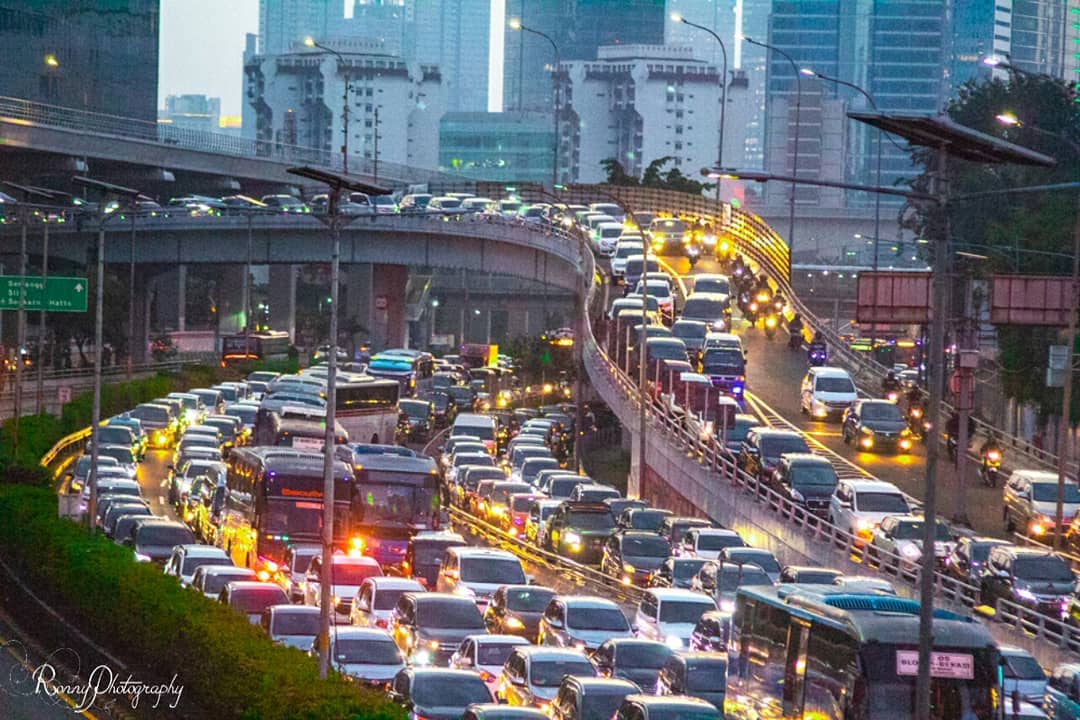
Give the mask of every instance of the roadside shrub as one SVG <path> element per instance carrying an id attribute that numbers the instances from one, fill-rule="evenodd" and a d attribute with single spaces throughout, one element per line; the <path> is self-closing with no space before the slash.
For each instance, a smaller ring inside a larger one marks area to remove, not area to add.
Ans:
<path id="1" fill-rule="evenodd" d="M 405 714 L 374 691 L 363 689 L 339 677 L 320 681 L 316 662 L 301 651 L 272 645 L 262 632 L 233 611 L 182 587 L 155 566 L 133 562 L 130 550 L 116 545 L 67 520 L 58 519 L 55 494 L 44 488 L 0 486 L 0 551 L 19 576 L 59 612 L 94 641 L 124 661 L 137 680 L 166 683 L 175 673 L 184 690 L 180 711 L 190 715 L 193 709 L 219 720 L 281 720 L 329 718 L 399 720 Z"/>

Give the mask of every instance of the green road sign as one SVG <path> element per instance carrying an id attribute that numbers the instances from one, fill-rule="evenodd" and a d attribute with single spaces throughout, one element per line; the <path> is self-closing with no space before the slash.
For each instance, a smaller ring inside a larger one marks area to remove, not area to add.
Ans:
<path id="1" fill-rule="evenodd" d="M 87 304 L 88 284 L 86 278 L 76 277 L 51 276 L 45 279 L 39 276 L 25 276 L 25 297 L 23 301 L 23 308 L 30 311 L 71 312 L 87 312 Z M 22 292 L 20 276 L 0 275 L 0 310 L 19 310 Z"/>

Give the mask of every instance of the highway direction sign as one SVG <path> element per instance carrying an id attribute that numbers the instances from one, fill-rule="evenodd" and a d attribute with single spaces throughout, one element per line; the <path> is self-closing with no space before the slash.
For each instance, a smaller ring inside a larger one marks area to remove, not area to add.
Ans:
<path id="1" fill-rule="evenodd" d="M 25 276 L 25 288 L 24 309 L 29 311 L 72 312 L 87 312 L 87 301 L 88 287 L 87 278 L 80 277 L 51 276 L 44 280 L 41 276 Z M 19 276 L 0 275 L 0 310 L 17 310 L 20 306 L 20 299 L 23 293 L 22 280 Z"/>

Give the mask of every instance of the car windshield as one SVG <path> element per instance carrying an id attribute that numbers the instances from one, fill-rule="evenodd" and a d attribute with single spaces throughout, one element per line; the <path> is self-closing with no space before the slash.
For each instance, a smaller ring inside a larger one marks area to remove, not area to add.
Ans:
<path id="1" fill-rule="evenodd" d="M 920 540 L 923 538 L 925 522 L 912 520 L 897 523 L 894 533 L 894 537 L 899 540 Z M 951 537 L 948 526 L 943 523 L 937 523 L 935 538 L 936 541 L 949 541 Z"/>
<path id="2" fill-rule="evenodd" d="M 414 418 L 426 419 L 429 415 L 430 407 L 429 403 L 425 401 L 415 400 L 399 400 L 399 408 L 405 412 L 409 417 Z"/>
<path id="3" fill-rule="evenodd" d="M 657 535 L 645 537 L 624 537 L 622 544 L 622 555 L 633 557 L 654 557 L 665 558 L 670 554 L 671 548 L 670 544 L 661 537 Z"/>
<path id="4" fill-rule="evenodd" d="M 584 479 L 574 478 L 554 478 L 549 484 L 547 490 L 549 497 L 557 499 L 562 498 L 567 498 L 576 486 L 584 483 Z"/>
<path id="5" fill-rule="evenodd" d="M 100 456 L 112 457 L 120 463 L 126 465 L 131 465 L 136 463 L 132 450 L 128 447 L 103 447 L 98 450 Z"/>
<path id="6" fill-rule="evenodd" d="M 618 608 L 588 607 L 569 608 L 567 622 L 567 626 L 580 630 L 625 631 L 629 627 L 626 619 Z"/>
<path id="7" fill-rule="evenodd" d="M 1033 582 L 1043 581 L 1054 582 L 1062 582 L 1075 580 L 1066 560 L 1059 557 L 1049 555 L 1040 557 L 1023 557 L 1017 558 L 1014 564 L 1014 573 L 1017 578 Z"/>
<path id="8" fill-rule="evenodd" d="M 740 351 L 729 348 L 714 348 L 706 351 L 702 360 L 702 365 L 703 371 L 707 374 L 712 370 L 722 370 L 736 368 L 743 368 L 745 361 Z"/>
<path id="9" fill-rule="evenodd" d="M 1032 483 L 1032 500 L 1040 502 L 1057 502 L 1058 482 L 1046 482 Z M 1080 489 L 1076 484 L 1066 483 L 1064 486 L 1064 503 L 1069 504 L 1080 504 Z"/>
<path id="10" fill-rule="evenodd" d="M 485 641 L 477 643 L 476 656 L 476 661 L 478 665 L 485 666 L 497 666 L 501 667 L 509 657 L 515 647 L 520 646 L 520 643 L 491 642 Z"/>
<path id="11" fill-rule="evenodd" d="M 820 392 L 838 393 L 855 394 L 855 389 L 851 379 L 844 377 L 818 377 L 814 388 Z"/>
<path id="12" fill-rule="evenodd" d="M 1046 674 L 1034 657 L 1024 654 L 1003 653 L 1002 657 L 1004 661 L 1004 676 L 1011 679 L 1028 680 L 1046 680 Z"/>
<path id="13" fill-rule="evenodd" d="M 643 251 L 643 245 L 639 244 L 620 244 L 617 249 L 615 257 L 620 258 L 627 258 L 633 255 L 640 255 Z"/>
<path id="14" fill-rule="evenodd" d="M 739 586 L 766 585 L 771 585 L 772 582 L 767 573 L 759 567 L 752 565 L 739 566 L 735 565 L 724 565 L 721 581 L 721 591 L 735 591 Z"/>
<path id="15" fill-rule="evenodd" d="M 804 453 L 809 452 L 809 448 L 802 436 L 795 435 L 789 436 L 781 436 L 763 437 L 761 441 L 761 452 L 764 457 L 774 459 L 788 453 Z"/>
<path id="16" fill-rule="evenodd" d="M 682 317 L 691 318 L 713 320 L 721 318 L 724 314 L 726 307 L 722 301 L 718 299 L 708 298 L 696 298 L 692 296 L 685 303 L 682 313 Z"/>
<path id="17" fill-rule="evenodd" d="M 773 555 L 767 551 L 748 548 L 744 550 L 740 549 L 728 551 L 728 555 L 734 560 L 745 563 L 751 563 L 759 567 L 769 573 L 779 573 L 781 569 L 777 561 Z"/>
<path id="18" fill-rule="evenodd" d="M 707 534 L 698 536 L 697 545 L 697 550 L 714 551 L 730 547 L 740 547 L 746 545 L 740 536 L 736 535 L 718 534 Z"/>
<path id="19" fill-rule="evenodd" d="M 226 584 L 233 581 L 242 580 L 254 579 L 254 573 L 239 568 L 236 572 L 209 574 L 205 576 L 202 584 L 202 588 L 205 593 L 217 594 L 224 588 Z"/>
<path id="20" fill-rule="evenodd" d="M 554 591 L 536 588 L 538 589 L 520 589 L 508 590 L 506 594 L 506 605 L 509 610 L 520 612 L 542 612 L 549 602 L 555 595 Z"/>
<path id="21" fill-rule="evenodd" d="M 403 664 L 400 651 L 392 640 L 340 638 L 334 643 L 333 654 L 336 662 L 346 664 L 387 665 Z"/>
<path id="22" fill-rule="evenodd" d="M 726 667 L 726 661 L 719 658 L 700 658 L 688 662 L 686 683 L 688 691 L 707 692 L 721 692 L 725 691 Z"/>
<path id="23" fill-rule="evenodd" d="M 699 279 L 694 282 L 694 292 L 700 292 L 717 293 L 719 294 L 730 295 L 730 286 L 727 280 L 717 278 L 715 279 Z"/>
<path id="24" fill-rule="evenodd" d="M 412 701 L 419 707 L 440 707 L 463 708 L 474 703 L 492 703 L 491 694 L 478 674 L 474 676 L 467 676 L 457 673 L 443 676 L 434 674 L 420 676 L 415 679 L 412 689 Z"/>
<path id="25" fill-rule="evenodd" d="M 132 434 L 130 430 L 126 428 L 117 426 L 111 427 L 103 427 L 98 429 L 98 441 L 103 444 L 130 444 L 132 441 Z"/>
<path id="26" fill-rule="evenodd" d="M 646 347 L 647 356 L 652 360 L 686 360 L 686 353 L 685 346 L 681 341 L 677 342 L 668 342 L 649 342 Z"/>
<path id="27" fill-rule="evenodd" d="M 305 573 L 315 555 L 314 553 L 297 552 L 292 557 L 292 571 L 295 573 Z"/>
<path id="28" fill-rule="evenodd" d="M 720 720 L 721 716 L 718 710 L 710 706 L 688 708 L 681 705 L 677 707 L 649 707 L 649 720 Z"/>
<path id="29" fill-rule="evenodd" d="M 692 322 L 686 322 L 676 321 L 671 328 L 672 334 L 676 337 L 684 340 L 689 339 L 693 340 L 704 339 L 708 327 L 704 323 Z"/>
<path id="30" fill-rule="evenodd" d="M 600 530 L 613 529 L 615 525 L 614 519 L 609 511 L 599 512 L 573 511 L 567 513 L 566 524 L 567 528 L 573 530 Z"/>
<path id="31" fill-rule="evenodd" d="M 686 558 L 677 560 L 674 564 L 673 571 L 674 578 L 677 580 L 688 580 L 697 574 L 708 560 L 699 558 Z"/>
<path id="32" fill-rule="evenodd" d="M 589 660 L 583 656 L 579 659 L 540 660 L 534 659 L 531 664 L 530 672 L 532 685 L 540 687 L 556 687 L 560 685 L 564 677 L 568 675 L 592 677 L 596 674 L 593 666 Z"/>
<path id="33" fill-rule="evenodd" d="M 638 669 L 660 669 L 673 652 L 672 648 L 662 643 L 645 641 L 631 641 L 620 643 L 616 646 L 615 657 L 616 662 L 621 668 Z"/>
<path id="34" fill-rule="evenodd" d="M 233 607 L 246 613 L 253 613 L 260 612 L 271 605 L 288 604 L 288 599 L 282 589 L 275 585 L 268 584 L 264 587 L 252 588 L 243 588 L 233 594 L 231 603 Z"/>
<path id="35" fill-rule="evenodd" d="M 440 601 L 433 602 L 423 602 L 418 604 L 417 620 L 419 625 L 424 627 L 462 629 L 473 629 L 484 630 L 484 622 L 475 604 L 470 601 L 460 602 Z"/>
<path id="36" fill-rule="evenodd" d="M 494 467 L 494 458 L 486 453 L 482 454 L 465 453 L 460 455 L 455 455 L 453 466 L 458 467 L 465 465 L 472 465 L 488 467 Z"/>
<path id="37" fill-rule="evenodd" d="M 234 565 L 229 557 L 189 557 L 184 560 L 181 570 L 181 575 L 188 576 L 192 575 L 199 566 L 223 566 Z"/>
<path id="38" fill-rule="evenodd" d="M 864 420 L 899 422 L 905 422 L 898 406 L 893 403 L 865 403 L 861 409 L 861 415 Z"/>
<path id="39" fill-rule="evenodd" d="M 286 612 L 276 612 L 273 617 L 271 632 L 276 635 L 314 636 L 318 634 L 320 625 L 319 612 Z"/>
<path id="40" fill-rule="evenodd" d="M 893 513 L 906 513 L 911 510 L 903 496 L 896 492 L 884 492 L 870 491 L 868 492 L 858 492 L 856 496 L 857 510 L 864 512 Z"/>
<path id="41" fill-rule="evenodd" d="M 518 584 L 527 582 L 519 561 L 515 559 L 503 559 L 483 557 L 481 558 L 462 558 L 460 574 L 461 580 L 465 582 L 496 584 Z"/>
<path id="42" fill-rule="evenodd" d="M 359 586 L 367 577 L 382 576 L 381 568 L 376 564 L 344 563 L 333 562 L 331 569 L 333 584 L 340 585 Z"/>
<path id="43" fill-rule="evenodd" d="M 374 605 L 373 609 L 377 611 L 386 611 L 393 610 L 401 596 L 407 592 L 411 592 L 413 589 L 401 588 L 386 588 L 378 590 L 375 594 Z"/>
<path id="44" fill-rule="evenodd" d="M 617 691 L 597 688 L 596 691 L 591 690 L 581 698 L 581 717 L 585 720 L 608 720 L 615 714 L 625 697 L 626 691 L 622 690 Z"/>
<path id="45" fill-rule="evenodd" d="M 716 610 L 715 603 L 705 601 L 667 601 L 660 604 L 659 621 L 671 623 L 696 623 L 705 612 Z"/>
<path id="46" fill-rule="evenodd" d="M 162 407 L 142 406 L 138 406 L 129 412 L 132 417 L 142 420 L 146 420 L 159 423 L 168 423 L 170 418 L 167 408 Z"/>
<path id="47" fill-rule="evenodd" d="M 792 486 L 797 487 L 836 487 L 838 480 L 836 472 L 830 465 L 793 465 L 790 476 Z"/>
<path id="48" fill-rule="evenodd" d="M 530 495 L 520 495 L 522 496 L 512 498 L 510 502 L 511 510 L 514 512 L 527 512 L 535 498 Z"/>
<path id="49" fill-rule="evenodd" d="M 178 525 L 143 525 L 139 530 L 136 539 L 137 546 L 166 546 L 170 547 L 183 544 L 194 544 L 196 541 L 191 530 L 184 526 Z"/>
<path id="50" fill-rule="evenodd" d="M 664 520 L 671 513 L 661 510 L 645 510 L 635 511 L 630 517 L 630 528 L 635 529 L 647 530 L 655 532 L 658 531 Z"/>
<path id="51" fill-rule="evenodd" d="M 1003 542 L 996 543 L 984 542 L 973 542 L 968 545 L 969 558 L 974 562 L 979 563 L 985 562 L 992 548 L 1007 543 Z"/>

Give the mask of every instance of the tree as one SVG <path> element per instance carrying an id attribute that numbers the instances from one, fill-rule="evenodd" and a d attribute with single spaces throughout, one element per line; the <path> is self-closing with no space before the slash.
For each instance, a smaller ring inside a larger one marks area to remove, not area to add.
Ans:
<path id="1" fill-rule="evenodd" d="M 1080 140 L 1080 108 L 1075 90 L 1065 83 L 1047 77 L 1014 74 L 1008 82 L 965 83 L 947 110 L 950 117 L 961 124 L 1054 157 L 1058 164 L 1052 168 L 980 164 L 950 159 L 947 184 L 952 195 L 1015 187 L 1071 182 L 1080 176 L 1080 156 L 1075 149 Z M 1059 255 L 1069 254 L 1076 210 L 1076 190 L 1065 192 L 1043 192 L 1000 195 L 950 203 L 947 209 L 951 242 L 960 247 L 967 245 L 988 259 L 971 265 L 976 278 L 998 272 L 1021 272 L 1025 274 L 1064 274 L 1070 264 Z M 1061 390 L 1044 386 L 1049 344 L 1057 343 L 1058 329 L 1029 326 L 997 326 L 1003 392 L 1012 399 L 1035 404 L 1043 418 L 1060 412 Z M 944 215 L 931 205 L 917 206 L 903 217 L 902 224 L 930 242 L 942 236 Z M 915 162 L 925 168 L 933 168 L 933 150 L 919 147 L 912 152 Z M 996 119 L 999 114 L 1014 111 L 1023 124 L 1008 128 Z M 930 174 L 925 170 L 913 183 L 913 189 L 926 192 L 930 186 Z M 1074 402 L 1070 415 L 1074 426 L 1080 419 L 1080 403 Z"/>
<path id="2" fill-rule="evenodd" d="M 610 185 L 627 186 L 639 186 L 696 194 L 700 194 L 707 190 L 714 188 L 714 184 L 696 181 L 686 176 L 676 167 L 663 171 L 663 167 L 676 159 L 670 155 L 653 160 L 646 168 L 640 181 L 635 177 L 627 173 L 623 165 L 614 158 L 608 158 L 600 162 L 606 174 L 605 183 Z"/>
<path id="3" fill-rule="evenodd" d="M 87 289 L 88 309 L 86 313 L 62 312 L 49 313 L 48 326 L 61 348 L 70 341 L 74 342 L 79 352 L 81 365 L 89 365 L 90 361 L 86 354 L 87 348 L 92 347 L 95 333 L 96 272 L 80 271 L 88 277 Z M 103 342 L 113 347 L 113 358 L 125 356 L 127 344 L 128 304 L 127 274 L 125 270 L 122 280 L 118 274 L 106 268 L 103 308 Z"/>
<path id="4" fill-rule="evenodd" d="M 637 178 L 628 174 L 622 164 L 614 158 L 607 158 L 600 163 L 606 174 L 605 184 L 623 186 L 635 186 L 639 184 Z"/>

